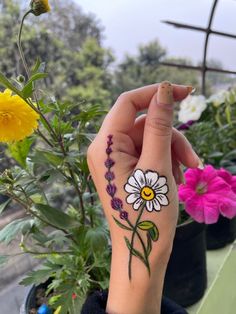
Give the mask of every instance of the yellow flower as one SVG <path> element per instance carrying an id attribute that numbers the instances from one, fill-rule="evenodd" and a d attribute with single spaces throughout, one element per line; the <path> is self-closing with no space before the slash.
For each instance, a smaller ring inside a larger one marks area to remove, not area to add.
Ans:
<path id="1" fill-rule="evenodd" d="M 59 306 L 54 313 L 55 314 L 59 314 L 61 310 L 61 306 Z"/>
<path id="2" fill-rule="evenodd" d="M 21 98 L 17 95 L 12 95 L 12 92 L 7 89 L 3 92 L 0 92 L 0 142 L 8 143 L 21 140 L 28 136 L 32 134 L 35 128 L 37 128 L 38 124 L 37 120 L 39 119 L 39 115 Z"/>
<path id="3" fill-rule="evenodd" d="M 50 7 L 48 1 L 49 0 L 31 0 L 30 6 L 32 10 L 32 13 L 37 16 L 42 15 L 40 14 L 46 13 L 50 11 Z"/>

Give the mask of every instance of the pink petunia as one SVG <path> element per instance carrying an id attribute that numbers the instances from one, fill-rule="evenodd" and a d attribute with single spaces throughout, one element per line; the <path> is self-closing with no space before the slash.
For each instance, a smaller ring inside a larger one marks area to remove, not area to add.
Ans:
<path id="1" fill-rule="evenodd" d="M 218 176 L 222 177 L 226 182 L 230 185 L 233 192 L 236 193 L 236 176 L 234 176 L 228 171 L 222 168 L 217 171 Z"/>
<path id="2" fill-rule="evenodd" d="M 227 174 L 222 172 L 219 175 L 218 170 L 214 169 L 211 165 L 207 165 L 203 170 L 197 169 L 188 169 L 185 173 L 186 184 L 181 184 L 179 187 L 179 200 L 184 203 L 186 212 L 195 220 L 200 223 L 211 224 L 217 222 L 220 214 L 229 218 L 236 216 L 236 194 L 232 190 L 231 185 L 225 178 Z"/>

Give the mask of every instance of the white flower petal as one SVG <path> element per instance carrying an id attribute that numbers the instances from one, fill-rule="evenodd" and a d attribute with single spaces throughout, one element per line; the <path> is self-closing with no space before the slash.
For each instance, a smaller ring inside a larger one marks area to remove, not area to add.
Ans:
<path id="1" fill-rule="evenodd" d="M 165 185 L 167 180 L 165 177 L 159 177 L 158 181 L 156 183 L 153 187 L 155 189 L 156 189 Z"/>
<path id="2" fill-rule="evenodd" d="M 149 212 L 153 211 L 153 201 L 147 201 L 146 203 L 146 207 Z"/>
<path id="3" fill-rule="evenodd" d="M 153 202 L 153 206 L 156 211 L 160 211 L 161 209 L 160 203 L 159 203 L 157 199 L 155 199 L 151 202 Z"/>
<path id="4" fill-rule="evenodd" d="M 141 188 L 145 186 L 146 185 L 145 176 L 143 172 L 144 171 L 139 170 L 141 169 L 136 169 L 138 170 L 135 170 L 134 175 L 133 175 L 136 180 Z"/>
<path id="5" fill-rule="evenodd" d="M 130 185 L 139 189 L 140 189 L 140 187 L 137 181 L 135 180 L 134 176 L 130 176 L 128 180 L 128 184 L 130 184 Z"/>
<path id="6" fill-rule="evenodd" d="M 132 193 L 134 194 L 130 194 L 126 199 L 127 203 L 130 204 L 132 204 L 141 196 L 137 193 Z"/>
<path id="7" fill-rule="evenodd" d="M 156 195 L 161 194 L 166 194 L 168 191 L 168 186 L 166 185 L 163 186 L 158 188 L 155 188 L 155 191 Z"/>
<path id="8" fill-rule="evenodd" d="M 133 205 L 134 210 L 138 210 L 139 208 L 143 203 L 143 199 L 142 198 L 138 198 L 140 199 L 137 199 Z"/>
<path id="9" fill-rule="evenodd" d="M 158 175 L 157 172 L 152 171 L 148 171 L 145 173 L 146 181 L 147 186 L 152 187 L 154 186 L 158 179 Z"/>
<path id="10" fill-rule="evenodd" d="M 124 187 L 125 191 L 129 193 L 138 193 L 139 192 L 139 188 L 137 187 L 135 187 L 129 184 L 126 184 Z"/>
<path id="11" fill-rule="evenodd" d="M 156 200 L 158 200 L 158 201 L 161 205 L 166 206 L 169 204 L 168 198 L 165 196 L 167 195 L 159 194 L 157 195 L 156 196 Z"/>

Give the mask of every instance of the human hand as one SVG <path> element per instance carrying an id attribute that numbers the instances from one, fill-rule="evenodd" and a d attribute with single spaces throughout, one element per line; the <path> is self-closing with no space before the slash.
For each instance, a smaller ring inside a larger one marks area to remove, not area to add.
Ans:
<path id="1" fill-rule="evenodd" d="M 127 293 L 131 296 L 135 289 L 130 288 L 132 281 L 137 288 L 142 282 L 143 297 L 154 286 L 158 290 L 162 287 L 165 270 L 170 254 L 178 216 L 178 200 L 176 183 L 180 183 L 181 175 L 180 164 L 190 167 L 198 167 L 199 159 L 184 136 L 172 127 L 173 115 L 173 100 L 183 100 L 190 92 L 190 87 L 172 85 L 166 81 L 159 85 L 155 84 L 122 94 L 106 117 L 98 134 L 88 151 L 88 164 L 110 227 L 112 243 L 112 264 L 108 308 L 115 308 L 118 314 L 122 313 L 125 304 L 116 304 L 115 295 L 121 286 L 122 290 L 118 293 L 123 296 L 122 300 L 126 299 Z M 137 112 L 144 110 L 148 107 L 148 114 L 136 118 Z M 127 313 L 139 313 L 133 304 Z M 159 306 L 151 304 L 151 309 Z"/>

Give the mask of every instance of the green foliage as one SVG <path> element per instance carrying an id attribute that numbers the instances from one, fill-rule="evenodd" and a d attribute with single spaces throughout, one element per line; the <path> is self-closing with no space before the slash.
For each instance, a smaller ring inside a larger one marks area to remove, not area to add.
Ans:
<path id="1" fill-rule="evenodd" d="M 189 140 L 198 154 L 203 159 L 204 163 L 213 165 L 216 167 L 223 167 L 236 174 L 235 162 L 236 158 L 235 150 L 236 152 L 236 127 L 235 129 L 236 121 L 236 94 L 234 90 L 224 92 L 223 96 L 213 95 L 209 100 L 207 104 L 207 108 L 203 113 L 199 121 L 191 126 L 189 130 L 184 133 Z"/>
<path id="2" fill-rule="evenodd" d="M 158 41 L 153 41 L 146 45 L 141 45 L 139 48 L 136 56 L 127 55 L 124 60 L 120 63 L 115 71 L 114 80 L 114 92 L 115 98 L 122 92 L 128 90 L 140 87 L 146 85 L 156 83 L 164 80 L 168 80 L 175 83 L 179 84 L 183 84 L 192 85 L 196 87 L 198 86 L 198 77 L 196 72 L 173 68 L 162 66 L 160 62 L 164 61 L 187 64 L 192 64 L 184 59 L 167 58 L 165 49 L 160 45 Z"/>
<path id="3" fill-rule="evenodd" d="M 90 178 L 86 157 L 87 146 L 95 136 L 100 124 L 100 120 L 109 104 L 110 94 L 108 87 L 111 80 L 108 68 L 113 59 L 111 53 L 100 46 L 100 29 L 93 17 L 85 15 L 71 2 L 58 1 L 52 20 L 43 18 L 35 27 L 35 17 L 28 19 L 23 32 L 24 36 L 23 47 L 30 72 L 28 77 L 18 60 L 13 33 L 9 34 L 9 43 L 13 44 L 7 52 L 0 43 L 0 54 L 6 52 L 0 67 L 7 75 L 0 74 L 0 84 L 22 98 L 34 110 L 40 115 L 40 122 L 35 134 L 22 141 L 8 144 L 5 150 L 9 157 L 15 160 L 15 165 L 0 174 L 0 193 L 7 196 L 10 200 L 0 205 L 0 215 L 11 201 L 25 210 L 25 217 L 11 222 L 0 231 L 0 242 L 7 244 L 21 236 L 20 247 L 23 253 L 30 254 L 42 261 L 42 269 L 33 271 L 23 280 L 22 284 L 38 284 L 51 278 L 51 283 L 48 287 L 48 292 L 53 291 L 56 295 L 50 302 L 54 308 L 61 304 L 61 313 L 79 313 L 85 297 L 90 290 L 108 287 L 110 260 L 109 235 L 95 189 Z M 0 38 L 8 32 L 9 27 L 21 13 L 19 5 L 12 0 L 0 6 Z M 49 84 L 56 93 L 50 97 L 44 86 Z M 0 264 L 6 262 L 9 256 L 0 256 Z M 77 299 L 72 301 L 72 293 L 76 293 Z M 48 63 L 46 74 L 45 68 L 45 59 Z M 61 22 L 69 23 L 69 29 Z M 61 32 L 65 32 L 67 37 L 61 36 Z M 35 64 L 31 68 L 31 62 L 35 60 Z M 18 30 L 14 26 L 14 35 Z M 73 15 L 73 22 L 69 21 Z"/>

